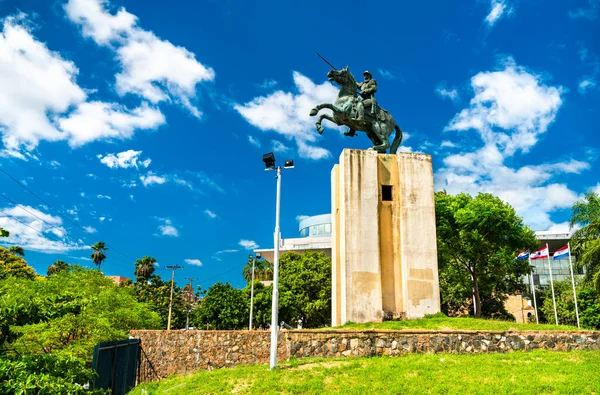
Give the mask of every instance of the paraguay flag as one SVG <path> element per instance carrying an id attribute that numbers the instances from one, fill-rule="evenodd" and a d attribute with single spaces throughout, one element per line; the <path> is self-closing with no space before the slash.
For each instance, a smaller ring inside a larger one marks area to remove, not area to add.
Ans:
<path id="1" fill-rule="evenodd" d="M 524 260 L 528 259 L 530 254 L 529 250 L 525 250 L 518 254 L 517 258 L 515 259 L 520 260 Z"/>
<path id="2" fill-rule="evenodd" d="M 547 246 L 543 248 L 538 250 L 531 254 L 530 259 L 533 260 L 537 259 L 548 258 L 549 257 L 549 253 L 548 248 Z"/>
<path id="3" fill-rule="evenodd" d="M 560 259 L 564 257 L 569 256 L 570 252 L 569 246 L 567 244 L 556 251 L 553 256 L 553 260 L 555 260 Z"/>

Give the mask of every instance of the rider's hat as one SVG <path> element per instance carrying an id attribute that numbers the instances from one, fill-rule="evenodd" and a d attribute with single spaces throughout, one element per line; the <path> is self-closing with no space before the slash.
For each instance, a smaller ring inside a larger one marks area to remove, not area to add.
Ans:
<path id="1" fill-rule="evenodd" d="M 372 75 L 370 71 L 367 70 L 363 72 L 363 75 L 367 75 L 371 77 L 372 77 Z"/>

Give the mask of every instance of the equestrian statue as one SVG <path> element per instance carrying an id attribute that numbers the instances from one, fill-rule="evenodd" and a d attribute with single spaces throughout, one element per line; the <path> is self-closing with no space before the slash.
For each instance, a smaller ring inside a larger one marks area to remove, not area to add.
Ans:
<path id="1" fill-rule="evenodd" d="M 333 68 L 327 75 L 329 81 L 334 81 L 342 87 L 334 104 L 328 103 L 319 104 L 311 110 L 310 116 L 316 116 L 320 110 L 327 108 L 333 111 L 333 115 L 321 114 L 316 123 L 317 131 L 322 134 L 324 129 L 321 123 L 324 118 L 339 126 L 344 125 L 349 127 L 349 131 L 343 134 L 354 138 L 356 131 L 364 131 L 374 145 L 369 149 L 385 154 L 390 145 L 388 139 L 393 130 L 397 131 L 391 146 L 390 153 L 395 154 L 402 141 L 402 131 L 389 113 L 378 105 L 374 95 L 377 90 L 377 84 L 368 70 L 363 73 L 364 82 L 357 83 L 348 67 L 338 70 L 319 55 L 324 60 Z"/>

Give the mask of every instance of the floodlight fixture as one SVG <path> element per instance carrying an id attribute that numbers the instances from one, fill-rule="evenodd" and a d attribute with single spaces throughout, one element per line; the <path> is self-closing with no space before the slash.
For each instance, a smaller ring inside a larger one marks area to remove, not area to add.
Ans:
<path id="1" fill-rule="evenodd" d="M 263 161 L 265 164 L 266 169 L 272 169 L 275 165 L 275 157 L 272 151 L 263 155 Z"/>
<path id="2" fill-rule="evenodd" d="M 294 161 L 292 160 L 286 160 L 284 163 L 284 168 L 294 168 Z"/>
<path id="3" fill-rule="evenodd" d="M 255 259 L 254 258 L 253 254 L 249 254 L 248 257 L 249 260 Z"/>
<path id="4" fill-rule="evenodd" d="M 256 258 L 259 259 L 262 257 L 261 253 L 260 252 L 256 252 Z"/>

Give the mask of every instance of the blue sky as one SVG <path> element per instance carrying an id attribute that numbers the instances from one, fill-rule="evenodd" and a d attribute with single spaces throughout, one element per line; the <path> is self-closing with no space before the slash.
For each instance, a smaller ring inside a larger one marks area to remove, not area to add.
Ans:
<path id="1" fill-rule="evenodd" d="M 381 2 L 370 10 L 361 0 L 340 6 L 317 1 L 283 2 L 88 0 L 0 0 L 0 169 L 0 225 L 13 233 L 1 243 L 23 245 L 28 262 L 42 275 L 55 259 L 91 266 L 89 245 L 102 239 L 111 247 L 103 267 L 105 274 L 132 277 L 133 259 L 148 255 L 158 258 L 163 279 L 170 275 L 163 265 L 182 265 L 175 278 L 181 285 L 190 276 L 205 288 L 219 280 L 243 286 L 240 268 L 253 246 L 272 247 L 275 208 L 275 174 L 263 171 L 262 154 L 274 150 L 278 160 L 295 159 L 296 168 L 283 174 L 281 224 L 283 238 L 297 236 L 297 217 L 330 212 L 330 170 L 344 148 L 366 149 L 371 144 L 363 133 L 351 139 L 330 125 L 320 137 L 308 112 L 313 105 L 334 100 L 338 89 L 326 80 L 327 67 L 314 53 L 318 51 L 337 67 L 349 66 L 357 79 L 368 68 L 378 82 L 377 101 L 391 112 L 406 134 L 401 150 L 432 154 L 436 188 L 452 192 L 492 192 L 511 204 L 534 230 L 566 230 L 571 204 L 590 188 L 600 191 L 599 79 L 600 75 L 600 1 L 489 0 L 422 2 Z"/>

